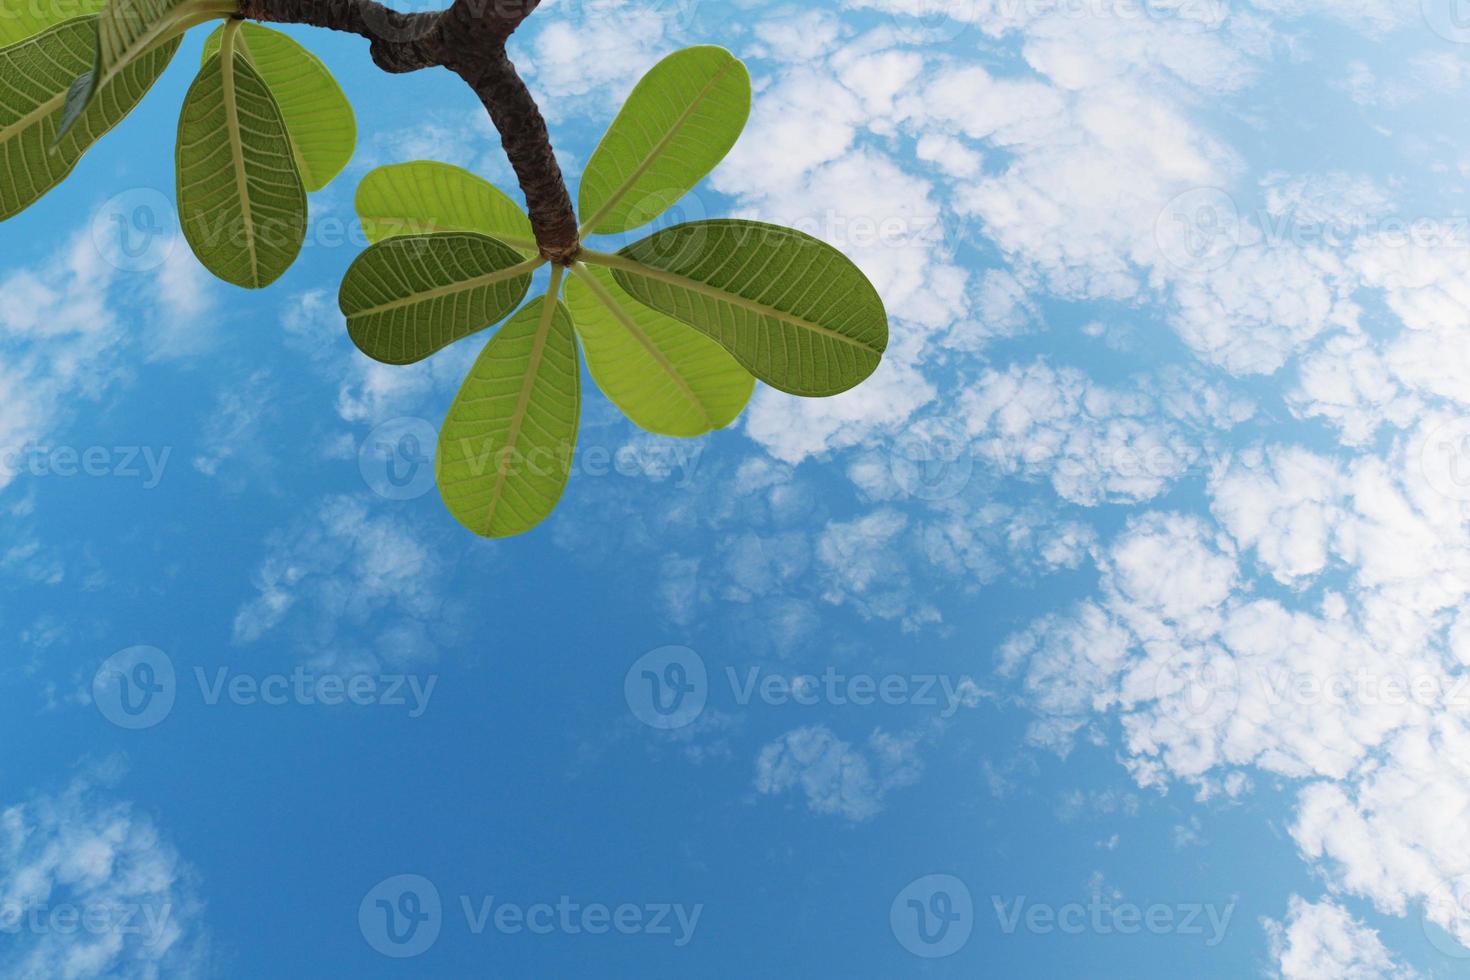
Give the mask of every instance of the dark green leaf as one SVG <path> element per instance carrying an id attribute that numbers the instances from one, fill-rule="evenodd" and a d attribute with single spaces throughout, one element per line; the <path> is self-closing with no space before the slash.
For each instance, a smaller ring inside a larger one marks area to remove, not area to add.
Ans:
<path id="1" fill-rule="evenodd" d="M 582 259 L 611 268 L 618 284 L 636 300 L 692 326 L 712 337 L 760 380 L 791 394 L 826 397 L 849 389 L 872 374 L 887 346 L 887 319 L 880 297 L 861 271 L 837 249 L 793 229 L 743 220 L 716 220 L 676 225 L 628 246 L 614 256 L 585 250 Z"/>
<path id="2" fill-rule="evenodd" d="M 283 119 L 266 84 L 246 60 L 228 47 L 205 64 L 187 93 L 179 121 L 177 151 L 177 190 L 181 225 L 187 241 L 203 265 L 220 278 L 245 288 L 258 288 L 273 282 L 292 264 L 304 241 L 307 224 L 307 202 Z"/>
<path id="3" fill-rule="evenodd" d="M 344 277 L 338 301 L 354 343 L 367 355 L 382 362 L 399 364 L 418 361 L 453 342 L 496 323 L 512 311 L 528 290 L 532 273 L 541 260 L 527 260 L 499 241 L 478 234 L 454 232 L 420 236 L 393 237 L 371 246 L 354 261 Z"/>

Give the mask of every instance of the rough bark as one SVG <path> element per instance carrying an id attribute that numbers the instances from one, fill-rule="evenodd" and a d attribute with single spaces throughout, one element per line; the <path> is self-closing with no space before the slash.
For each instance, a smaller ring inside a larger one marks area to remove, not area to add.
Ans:
<path id="1" fill-rule="evenodd" d="M 542 256 L 560 264 L 569 264 L 578 251 L 577 225 L 570 198 L 538 106 L 506 53 L 506 40 L 541 0 L 457 0 L 443 12 L 403 14 L 372 0 L 240 0 L 240 17 L 264 22 L 304 24 L 357 34 L 369 40 L 372 60 L 385 71 L 399 73 L 444 66 L 462 78 L 475 92 L 490 115 L 525 196 L 530 219 Z"/>

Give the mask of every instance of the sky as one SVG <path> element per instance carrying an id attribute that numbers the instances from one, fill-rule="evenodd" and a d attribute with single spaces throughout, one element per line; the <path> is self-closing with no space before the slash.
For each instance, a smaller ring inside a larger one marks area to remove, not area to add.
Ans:
<path id="1" fill-rule="evenodd" d="M 197 29 L 146 101 L 43 201 L 0 227 L 0 745 L 0 973 L 7 977 L 1115 977 L 1450 978 L 1470 968 L 1470 202 L 1470 11 L 1452 0 L 867 0 L 546 0 L 509 45 L 545 113 L 570 185 L 639 75 L 683 45 L 723 44 L 749 65 L 755 93 L 748 128 L 722 165 L 656 224 L 737 215 L 799 227 L 845 250 L 876 284 L 890 316 L 891 344 L 877 373 L 841 397 L 802 400 L 762 386 L 731 428 L 693 441 L 641 434 L 585 378 L 580 448 L 561 507 L 535 532 L 498 542 L 466 534 L 432 488 L 433 435 L 486 333 L 410 367 L 376 365 L 353 349 L 335 300 L 340 276 L 365 245 L 351 207 L 356 183 L 375 166 L 426 158 L 465 166 L 518 195 L 492 127 L 468 90 L 444 71 L 386 76 L 358 38 L 288 28 L 329 65 L 358 111 L 359 146 L 346 172 L 310 200 L 312 225 L 298 263 L 271 288 L 251 293 L 212 280 L 187 251 L 173 209 L 173 132 L 207 28 Z"/>

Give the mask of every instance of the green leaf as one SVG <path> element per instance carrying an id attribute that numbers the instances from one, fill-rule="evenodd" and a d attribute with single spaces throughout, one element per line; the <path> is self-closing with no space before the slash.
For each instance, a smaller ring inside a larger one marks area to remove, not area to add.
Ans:
<path id="1" fill-rule="evenodd" d="M 86 150 L 128 114 L 164 70 L 177 48 L 177 41 L 158 47 L 137 61 L 104 88 L 95 103 L 78 117 L 77 125 L 60 140 L 55 139 L 59 118 L 68 93 L 78 79 L 88 74 L 95 57 L 96 17 L 87 17 L 66 22 L 18 44 L 0 50 L 0 119 L 0 221 L 24 210 L 59 183 L 71 172 Z"/>
<path id="2" fill-rule="evenodd" d="M 96 23 L 97 42 L 95 62 L 90 78 L 80 79 L 76 91 L 69 96 L 57 130 L 58 138 L 68 132 L 101 90 L 135 61 L 160 45 L 170 43 L 190 27 L 215 18 L 229 16 L 238 10 L 237 0 L 108 0 Z"/>
<path id="3" fill-rule="evenodd" d="M 180 221 L 184 235 L 200 262 L 219 278 L 246 288 L 258 288 L 273 282 L 292 264 L 304 241 L 307 224 L 307 203 L 282 116 L 261 76 L 228 46 L 204 65 L 187 93 L 179 121 L 177 151 L 177 187 Z"/>
<path id="4" fill-rule="evenodd" d="M 320 190 L 342 171 L 354 153 L 357 132 L 354 112 L 334 77 L 320 60 L 285 33 L 246 23 L 237 38 L 237 52 L 247 60 L 269 87 L 284 119 L 303 184 L 308 192 Z M 224 26 L 206 38 L 202 62 L 207 62 L 219 48 Z"/>
<path id="5" fill-rule="evenodd" d="M 566 286 L 566 300 L 592 376 L 604 393 L 641 428 L 665 436 L 692 437 L 730 424 L 744 408 L 754 388 L 754 378 L 717 343 L 686 325 L 632 299 L 605 269 L 573 266 L 574 277 Z"/>
<path id="6" fill-rule="evenodd" d="M 396 364 L 416 362 L 453 342 L 496 323 L 514 309 L 529 288 L 532 271 L 542 263 L 540 259 L 526 260 L 500 241 L 472 233 L 452 232 L 429 235 L 391 238 L 371 246 L 354 261 L 343 278 L 338 303 L 346 318 L 349 334 L 360 350 L 378 361 Z"/>
<path id="7" fill-rule="evenodd" d="M 793 229 L 744 220 L 715 220 L 676 225 L 628 246 L 615 255 L 584 250 L 580 259 L 611 268 L 618 284 L 636 300 L 692 326 L 713 338 L 760 380 L 791 394 L 825 397 L 853 387 L 874 372 L 887 345 L 887 318 L 880 297 L 861 271 L 837 249 Z"/>
<path id="8" fill-rule="evenodd" d="M 679 199 L 720 162 L 740 135 L 750 111 L 750 78 L 743 64 L 726 50 L 713 46 L 697 46 L 678 51 L 659 62 L 639 81 L 591 157 L 581 178 L 578 211 L 584 216 L 583 233 L 619 233 L 648 223 Z"/>
<path id="9" fill-rule="evenodd" d="M 0 4 L 0 49 L 34 36 L 51 27 L 72 19 L 94 15 L 104 7 L 106 0 L 10 0 Z"/>
<path id="10" fill-rule="evenodd" d="M 576 343 L 566 307 L 554 300 L 557 276 L 554 272 L 551 292 L 522 308 L 485 346 L 464 382 L 442 425 L 436 458 L 436 472 L 441 496 L 452 515 L 469 530 L 486 537 L 505 537 L 528 531 L 552 512 L 569 477 L 579 421 L 580 385 Z"/>
<path id="11" fill-rule="evenodd" d="M 475 232 L 498 239 L 530 258 L 539 254 L 529 220 L 513 200 L 490 183 L 461 168 L 433 161 L 417 161 L 381 167 L 369 172 L 357 189 L 355 206 L 369 241 L 375 242 L 389 237 L 451 231 Z"/>

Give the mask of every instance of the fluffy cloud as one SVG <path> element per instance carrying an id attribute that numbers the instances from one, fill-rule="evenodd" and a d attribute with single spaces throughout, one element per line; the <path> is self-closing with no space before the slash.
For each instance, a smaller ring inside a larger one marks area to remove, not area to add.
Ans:
<path id="1" fill-rule="evenodd" d="M 1405 980 L 1417 976 L 1416 972 L 1397 963 L 1379 938 L 1378 933 L 1355 920 L 1348 911 L 1330 900 L 1313 903 L 1292 895 L 1285 921 L 1264 920 L 1280 980 L 1319 980 L 1324 977 L 1339 980 Z"/>
<path id="2" fill-rule="evenodd" d="M 234 621 L 233 640 L 246 645 L 282 629 L 303 659 L 316 664 L 330 664 L 344 671 L 377 669 L 381 664 L 402 665 L 436 659 L 440 648 L 457 637 L 461 607 L 444 596 L 454 564 L 442 529 L 435 533 L 427 523 L 390 510 L 366 496 L 335 495 L 321 499 L 315 510 L 290 526 L 271 533 L 265 542 L 265 554 L 252 578 L 257 593 L 240 607 Z"/>
<path id="3" fill-rule="evenodd" d="M 1134 503 L 1154 498 L 1188 473 L 1205 468 L 1214 449 L 1213 430 L 1247 419 L 1254 410 L 1248 400 L 1220 390 L 1197 385 L 1193 399 L 1179 399 L 1179 392 L 1165 390 L 1160 398 L 1140 384 L 1125 390 L 1093 383 L 1080 369 L 1055 368 L 1040 360 L 985 372 L 959 399 L 959 410 L 979 456 L 1000 472 L 1049 480 L 1058 495 L 1069 502 L 1090 506 L 1109 501 Z M 1201 414 L 1217 424 L 1205 428 Z"/>
<path id="4" fill-rule="evenodd" d="M 792 730 L 762 748 L 756 762 L 755 789 L 764 794 L 777 794 L 790 791 L 800 791 L 812 812 L 863 822 L 880 812 L 885 794 L 918 781 L 923 767 L 915 751 L 919 737 L 874 731 L 861 749 L 839 738 L 826 726 L 816 725 Z"/>
<path id="5" fill-rule="evenodd" d="M 136 272 L 127 271 L 98 229 L 106 229 L 107 214 L 94 214 L 91 228 L 76 233 L 57 253 L 36 264 L 0 270 L 0 288 L 7 300 L 0 308 L 0 350 L 4 353 L 0 384 L 6 406 L 0 428 L 0 488 L 16 479 L 15 455 L 30 444 L 43 443 L 72 418 L 67 407 L 82 401 L 96 403 L 128 379 L 124 351 L 140 351 L 145 358 L 158 360 L 191 350 L 196 341 L 165 325 L 192 321 L 210 304 L 211 292 L 199 282 L 195 260 L 170 253 L 156 266 Z M 130 334 L 129 322 L 136 323 L 153 343 L 142 348 Z M 183 247 L 175 241 L 175 253 Z"/>
<path id="6" fill-rule="evenodd" d="M 1115 712 L 1122 726 L 1126 765 L 1144 786 L 1185 779 L 1205 792 L 1239 792 L 1242 776 L 1253 768 L 1302 781 L 1291 834 L 1304 855 L 1342 892 L 1367 898 L 1382 911 L 1403 916 L 1422 902 L 1427 917 L 1463 941 L 1470 940 L 1458 889 L 1470 868 L 1458 823 L 1470 806 L 1470 729 L 1463 716 L 1464 631 L 1457 610 L 1470 590 L 1464 502 L 1436 488 L 1436 470 L 1423 462 L 1437 420 L 1429 418 L 1388 457 L 1337 461 L 1289 445 L 1242 453 L 1210 481 L 1212 507 L 1226 535 L 1196 518 L 1158 514 L 1137 518 L 1102 553 L 1100 597 L 1063 617 L 1049 616 L 1008 640 L 1001 655 L 1005 671 L 1021 678 L 1039 718 L 1032 737 L 1061 751 L 1100 716 Z M 1255 557 L 1278 581 L 1299 589 L 1343 569 L 1345 591 L 1322 589 L 1314 606 L 1261 595 L 1242 573 L 1241 560 Z M 1303 940 L 1282 961 L 1311 963 L 1321 952 Z"/>
<path id="7" fill-rule="evenodd" d="M 0 966 L 8 977 L 77 979 L 106 977 L 151 979 L 161 976 L 188 978 L 205 975 L 208 938 L 200 921 L 202 910 L 191 871 L 149 818 L 128 803 L 109 798 L 108 785 L 120 775 L 116 762 L 80 775 L 55 795 L 44 794 L 0 808 L 0 921 L 9 937 L 0 958 Z"/>

